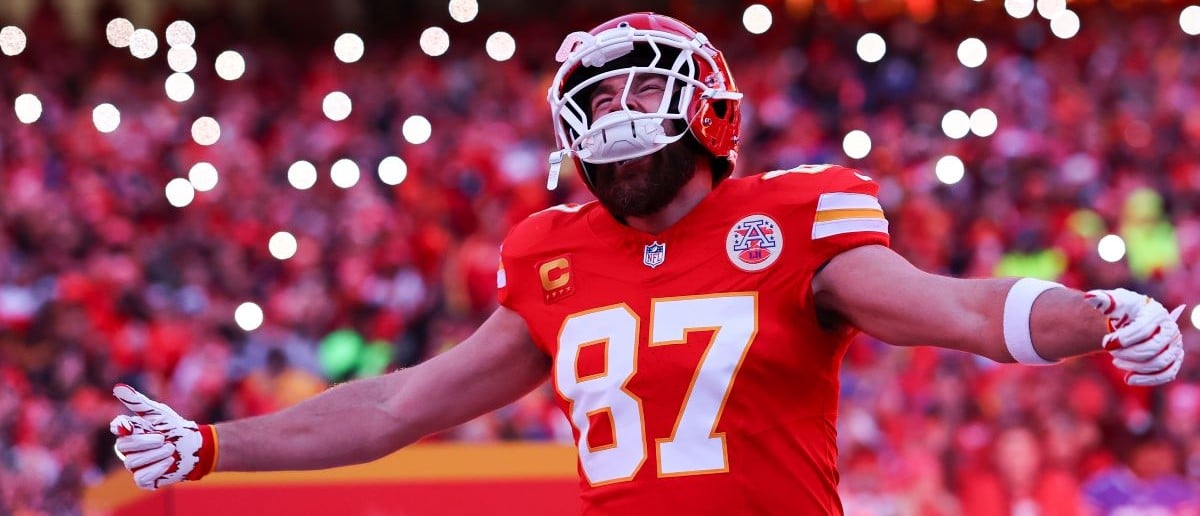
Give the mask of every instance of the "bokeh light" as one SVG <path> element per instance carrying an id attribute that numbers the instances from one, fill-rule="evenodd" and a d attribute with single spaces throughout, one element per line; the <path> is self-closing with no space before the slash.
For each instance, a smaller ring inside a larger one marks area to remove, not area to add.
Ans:
<path id="1" fill-rule="evenodd" d="M 962 180 L 965 175 L 965 166 L 961 159 L 953 155 L 946 155 L 939 159 L 935 165 L 935 175 L 940 182 L 947 185 L 951 185 L 956 184 Z"/>
<path id="2" fill-rule="evenodd" d="M 420 36 L 419 44 L 422 51 L 426 54 L 433 57 L 441 56 L 447 52 L 450 42 L 448 33 L 444 29 L 435 26 L 425 29 Z"/>
<path id="3" fill-rule="evenodd" d="M 389 156 L 380 161 L 378 168 L 378 176 L 383 183 L 393 186 L 401 184 L 407 178 L 407 165 L 400 157 L 394 156 Z"/>
<path id="4" fill-rule="evenodd" d="M 1031 15 L 1034 10 L 1035 4 L 1034 0 L 1005 0 L 1004 6 L 1007 13 L 1014 18 L 1019 19 L 1025 18 Z"/>
<path id="5" fill-rule="evenodd" d="M 136 29 L 131 36 L 129 46 L 130 53 L 135 57 L 141 59 L 147 59 L 155 55 L 158 49 L 158 43 L 157 36 L 150 29 Z"/>
<path id="6" fill-rule="evenodd" d="M 298 242 L 294 235 L 285 231 L 280 231 L 271 236 L 268 243 L 268 248 L 271 255 L 275 258 L 281 260 L 286 260 L 292 258 L 296 253 L 298 249 Z"/>
<path id="7" fill-rule="evenodd" d="M 239 52 L 232 50 L 227 50 L 218 55 L 215 61 L 215 69 L 218 76 L 227 81 L 233 81 L 243 76 L 246 66 L 244 58 Z"/>
<path id="8" fill-rule="evenodd" d="M 109 103 L 103 103 L 93 108 L 93 122 L 98 131 L 105 133 L 110 133 L 116 130 L 120 126 L 121 116 L 119 110 L 113 105 Z"/>
<path id="9" fill-rule="evenodd" d="M 0 52 L 8 56 L 14 56 L 19 54 L 26 48 L 27 42 L 26 34 L 19 28 L 15 26 L 5 26 L 0 31 Z"/>
<path id="10" fill-rule="evenodd" d="M 188 178 L 193 188 L 199 192 L 206 192 L 210 191 L 216 187 L 219 181 L 219 174 L 217 169 L 211 164 L 207 162 L 198 162 L 189 169 Z"/>
<path id="11" fill-rule="evenodd" d="M 1190 319 L 1191 323 L 1196 329 L 1200 329 L 1200 304 L 1196 304 L 1193 308 L 1191 312 Z"/>
<path id="12" fill-rule="evenodd" d="M 1075 36 L 1079 32 L 1080 26 L 1080 19 L 1074 11 L 1068 10 L 1064 10 L 1051 20 L 1050 24 L 1051 32 L 1056 36 L 1062 39 L 1069 39 Z"/>
<path id="13" fill-rule="evenodd" d="M 942 118 L 941 125 L 944 134 L 948 137 L 954 139 L 960 139 L 966 136 L 971 130 L 970 123 L 970 118 L 963 110 L 955 109 L 946 113 Z"/>
<path id="14" fill-rule="evenodd" d="M 1066 0 L 1037 0 L 1036 5 L 1036 10 L 1040 16 L 1048 20 L 1052 20 L 1066 9 Z"/>
<path id="15" fill-rule="evenodd" d="M 348 95 L 340 91 L 334 91 L 325 96 L 322 103 L 322 110 L 325 116 L 333 121 L 341 121 L 346 119 L 350 114 L 352 110 L 352 102 Z"/>
<path id="16" fill-rule="evenodd" d="M 422 144 L 429 140 L 431 136 L 432 127 L 428 119 L 420 115 L 414 115 L 407 118 L 403 124 L 402 129 L 402 133 L 406 141 L 412 144 Z"/>
<path id="17" fill-rule="evenodd" d="M 177 20 L 168 25 L 165 31 L 165 39 L 169 47 L 189 47 L 194 44 L 196 37 L 196 33 L 193 25 L 186 21 L 182 20 Z"/>
<path id="18" fill-rule="evenodd" d="M 773 22 L 773 16 L 770 10 L 765 6 L 761 4 L 753 4 L 746 8 L 743 14 L 743 24 L 746 30 L 753 34 L 762 34 L 769 30 Z"/>
<path id="19" fill-rule="evenodd" d="M 1126 250 L 1126 245 L 1123 239 L 1119 235 L 1113 234 L 1108 234 L 1100 239 L 1097 245 L 1097 250 L 1101 259 L 1107 262 L 1112 263 L 1119 261 L 1125 256 Z"/>
<path id="20" fill-rule="evenodd" d="M 191 182 L 184 178 L 175 178 L 168 182 L 165 188 L 165 193 L 168 203 L 177 208 L 182 208 L 187 206 L 195 199 L 195 190 Z"/>
<path id="21" fill-rule="evenodd" d="M 219 123 L 211 117 L 206 116 L 198 118 L 192 125 L 191 132 L 194 141 L 199 145 L 208 146 L 217 142 L 221 134 Z"/>
<path id="22" fill-rule="evenodd" d="M 40 100 L 36 95 L 29 93 L 23 93 L 16 98 L 14 104 L 14 112 L 19 122 L 26 124 L 31 124 L 37 121 L 41 116 L 43 108 Z"/>
<path id="23" fill-rule="evenodd" d="M 986 61 L 987 55 L 987 47 L 980 39 L 972 37 L 966 39 L 960 43 L 957 52 L 957 56 L 961 64 L 970 68 L 975 68 L 980 66 Z"/>
<path id="24" fill-rule="evenodd" d="M 509 33 L 500 31 L 492 34 L 487 40 L 485 44 L 485 49 L 488 56 L 495 61 L 502 62 L 511 58 L 515 52 L 515 40 Z"/>
<path id="25" fill-rule="evenodd" d="M 248 332 L 258 329 L 262 324 L 264 320 L 264 312 L 258 304 L 251 302 L 244 302 L 235 309 L 234 318 L 237 325 L 243 330 Z"/>
<path id="26" fill-rule="evenodd" d="M 479 6 L 477 0 L 449 0 L 448 9 L 452 19 L 461 23 L 466 23 L 475 19 L 478 14 Z"/>
<path id="27" fill-rule="evenodd" d="M 164 85 L 167 97 L 176 102 L 184 102 L 188 100 L 193 96 L 195 87 L 194 82 L 188 74 L 177 72 L 168 76 Z"/>
<path id="28" fill-rule="evenodd" d="M 360 170 L 357 164 L 351 159 L 344 158 L 338 160 L 332 165 L 330 173 L 331 179 L 335 186 L 345 189 L 350 188 L 357 184 L 360 178 Z"/>
<path id="29" fill-rule="evenodd" d="M 167 59 L 169 68 L 175 72 L 186 73 L 192 71 L 197 63 L 197 55 L 195 49 L 189 46 L 177 46 L 169 49 L 167 53 Z"/>
<path id="30" fill-rule="evenodd" d="M 310 162 L 303 160 L 299 160 L 290 165 L 287 173 L 289 183 L 298 190 L 307 190 L 314 186 L 317 180 L 318 173 L 315 166 Z"/>
<path id="31" fill-rule="evenodd" d="M 853 130 L 846 134 L 843 140 L 843 149 L 846 155 L 853 159 L 862 159 L 868 155 L 872 147 L 872 143 L 868 134 L 861 130 Z"/>
<path id="32" fill-rule="evenodd" d="M 858 56 L 864 61 L 870 63 L 874 63 L 879 61 L 886 55 L 886 42 L 879 34 L 873 33 L 867 33 L 860 37 L 857 43 L 856 48 Z"/>
<path id="33" fill-rule="evenodd" d="M 344 33 L 335 40 L 334 47 L 335 58 L 345 63 L 354 63 L 361 59 L 365 50 L 365 46 L 361 37 L 353 33 Z"/>
<path id="34" fill-rule="evenodd" d="M 129 46 L 132 35 L 135 29 L 134 25 L 128 19 L 122 18 L 114 18 L 107 23 L 106 28 L 106 39 L 111 46 L 118 48 L 125 48 Z"/>
<path id="35" fill-rule="evenodd" d="M 991 110 L 987 108 L 978 108 L 970 116 L 969 123 L 971 132 L 980 137 L 988 137 L 995 133 L 998 127 L 998 119 L 995 113 Z"/>
<path id="36" fill-rule="evenodd" d="M 1182 30 L 1189 35 L 1200 35 L 1200 6 L 1193 5 L 1185 8 L 1181 11 L 1179 22 Z"/>

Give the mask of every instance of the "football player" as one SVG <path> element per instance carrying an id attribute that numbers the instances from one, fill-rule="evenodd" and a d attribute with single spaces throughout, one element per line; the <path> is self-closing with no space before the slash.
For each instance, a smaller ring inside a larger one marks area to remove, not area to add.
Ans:
<path id="1" fill-rule="evenodd" d="M 1184 356 L 1177 316 L 1151 298 L 1125 290 L 1081 292 L 1036 279 L 957 279 L 923 272 L 889 249 L 888 223 L 876 197 L 878 186 L 869 176 L 837 165 L 808 165 L 731 179 L 737 152 L 741 95 L 722 55 L 706 37 L 676 19 L 638 12 L 568 36 L 556 56 L 561 66 L 550 87 L 549 100 L 559 149 L 550 156 L 553 182 L 561 166 L 573 165 L 599 201 L 549 208 L 515 226 L 503 244 L 498 281 L 500 307 L 468 339 L 447 352 L 411 369 L 346 383 L 276 414 L 201 426 L 122 384 L 113 392 L 135 415 L 119 415 L 111 425 L 137 486 L 151 489 L 221 471 L 320 469 L 368 461 L 511 402 L 549 378 L 574 429 L 584 514 L 839 514 L 835 445 L 839 365 L 853 331 L 861 330 L 895 346 L 928 345 L 973 353 L 1000 362 L 1047 366 L 1068 357 L 1107 350 L 1132 386 L 1160 385 L 1175 378 Z"/>

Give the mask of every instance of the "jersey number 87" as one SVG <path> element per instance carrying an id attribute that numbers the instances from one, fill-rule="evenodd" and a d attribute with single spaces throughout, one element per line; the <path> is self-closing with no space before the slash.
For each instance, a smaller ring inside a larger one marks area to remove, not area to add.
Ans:
<path id="1" fill-rule="evenodd" d="M 646 441 L 641 400 L 625 387 L 636 372 L 640 318 L 628 305 L 621 303 L 569 315 L 564 321 L 558 337 L 559 349 L 554 368 L 556 387 L 569 404 L 569 418 L 579 432 L 578 449 L 581 466 L 590 485 L 594 486 L 633 479 L 647 458 Z M 648 346 L 685 344 L 690 331 L 713 331 L 713 336 L 701 357 L 670 436 L 656 439 L 658 476 L 662 477 L 724 472 L 728 470 L 725 435 L 714 431 L 734 380 L 758 328 L 756 292 L 652 299 Z M 605 373 L 580 379 L 575 368 L 582 347 L 605 342 Z M 591 416 L 606 412 L 612 420 L 613 444 L 598 448 L 591 447 L 587 440 Z"/>

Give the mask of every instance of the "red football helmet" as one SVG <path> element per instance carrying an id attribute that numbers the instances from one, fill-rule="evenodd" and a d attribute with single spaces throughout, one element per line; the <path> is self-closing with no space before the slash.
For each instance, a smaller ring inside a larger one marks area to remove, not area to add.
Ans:
<path id="1" fill-rule="evenodd" d="M 551 175 L 548 187 L 555 188 L 561 161 L 569 156 L 591 187 L 592 179 L 583 165 L 609 163 L 650 155 L 690 133 L 713 157 L 727 159 L 729 165 L 721 169 L 722 179 L 731 172 L 736 159 L 740 125 L 740 94 L 722 54 L 703 35 L 684 23 L 671 17 L 650 13 L 635 13 L 612 19 L 587 32 L 575 32 L 566 37 L 556 56 L 561 65 L 548 91 L 558 150 L 550 155 Z M 626 97 L 635 74 L 659 74 L 667 79 L 663 100 L 654 112 L 644 113 L 629 108 Z M 625 92 L 621 99 L 621 107 L 593 121 L 587 96 L 600 81 L 622 75 L 627 77 Z M 688 128 L 677 135 L 667 135 L 664 125 L 665 121 L 677 121 Z"/>

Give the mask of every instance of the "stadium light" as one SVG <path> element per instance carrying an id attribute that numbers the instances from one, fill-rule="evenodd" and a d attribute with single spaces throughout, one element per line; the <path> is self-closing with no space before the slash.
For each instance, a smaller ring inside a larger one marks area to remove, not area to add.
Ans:
<path id="1" fill-rule="evenodd" d="M 407 164 L 400 158 L 396 156 L 389 156 L 380 161 L 378 168 L 378 176 L 383 183 L 393 186 L 401 184 L 407 178 Z"/>
<path id="2" fill-rule="evenodd" d="M 199 192 L 208 192 L 215 188 L 219 181 L 219 177 L 218 170 L 211 164 L 207 162 L 199 162 L 192 166 L 189 172 L 188 179 L 195 190 Z"/>
<path id="3" fill-rule="evenodd" d="M 296 253 L 298 249 L 298 243 L 296 238 L 291 233 L 284 231 L 275 233 L 269 240 L 268 248 L 271 255 L 278 260 L 286 260 L 292 258 Z"/>
<path id="4" fill-rule="evenodd" d="M 352 160 L 344 158 L 336 161 L 331 168 L 331 179 L 334 184 L 340 188 L 347 189 L 353 187 L 360 180 L 360 170 L 357 164 Z"/>
<path id="5" fill-rule="evenodd" d="M 987 108 L 978 108 L 970 116 L 969 121 L 970 131 L 980 137 L 987 137 L 995 133 L 998 127 L 998 121 L 997 117 L 993 111 Z"/>
<path id="6" fill-rule="evenodd" d="M 935 166 L 935 175 L 940 182 L 947 185 L 951 185 L 956 184 L 962 180 L 965 174 L 965 166 L 959 157 L 952 155 L 946 155 L 939 159 Z"/>
<path id="7" fill-rule="evenodd" d="M 846 134 L 843 140 L 843 149 L 846 155 L 853 159 L 861 159 L 867 156 L 871 150 L 872 144 L 871 140 L 868 134 L 861 130 L 853 130 Z"/>
<path id="8" fill-rule="evenodd" d="M 251 302 L 244 302 L 236 308 L 234 315 L 235 323 L 242 329 L 248 332 L 258 329 L 262 324 L 264 320 L 264 312 L 258 304 Z"/>
<path id="9" fill-rule="evenodd" d="M 435 26 L 427 28 L 422 32 L 419 42 L 421 50 L 428 55 L 432 57 L 441 56 L 447 52 L 450 42 L 448 33 L 444 29 Z"/>
<path id="10" fill-rule="evenodd" d="M 333 91 L 325 96 L 322 103 L 322 111 L 326 117 L 335 122 L 344 120 L 348 117 L 352 110 L 352 103 L 350 97 L 341 91 Z"/>
<path id="11" fill-rule="evenodd" d="M 232 50 L 228 50 L 219 54 L 215 62 L 215 69 L 218 76 L 227 81 L 233 81 L 243 76 L 246 67 L 244 58 L 239 52 Z"/>
<path id="12" fill-rule="evenodd" d="M 1192 309 L 1190 319 L 1192 324 L 1196 329 L 1200 329 L 1200 304 L 1196 304 Z"/>
<path id="13" fill-rule="evenodd" d="M 454 20 L 461 23 L 466 23 L 475 19 L 478 14 L 479 7 L 477 0 L 450 0 L 448 6 L 449 13 Z"/>
<path id="14" fill-rule="evenodd" d="M 759 4 L 753 4 L 746 8 L 743 14 L 743 24 L 746 30 L 753 34 L 762 34 L 769 30 L 773 22 L 773 17 L 771 12 L 765 5 Z"/>
<path id="15" fill-rule="evenodd" d="M 310 162 L 304 160 L 300 160 L 293 163 L 289 168 L 287 174 L 289 183 L 298 190 L 305 190 L 309 189 L 315 185 L 317 178 L 317 171 L 314 165 Z"/>
<path id="16" fill-rule="evenodd" d="M 8 56 L 14 56 L 19 54 L 26 48 L 27 42 L 26 34 L 19 28 L 15 26 L 5 26 L 0 31 L 0 52 Z"/>
<path id="17" fill-rule="evenodd" d="M 217 142 L 220 136 L 221 130 L 218 122 L 211 117 L 205 116 L 199 118 L 192 124 L 191 133 L 194 141 L 199 145 L 208 146 Z"/>
<path id="18" fill-rule="evenodd" d="M 407 118 L 402 126 L 402 133 L 406 141 L 412 144 L 422 144 L 429 140 L 432 128 L 430 122 L 424 117 L 420 115 L 414 115 Z"/>
<path id="19" fill-rule="evenodd" d="M 40 117 L 42 113 L 42 104 L 36 95 L 29 93 L 23 93 L 16 98 L 14 104 L 14 111 L 18 120 L 22 123 L 27 124 L 31 124 L 37 121 Z"/>
<path id="20" fill-rule="evenodd" d="M 334 52 L 337 59 L 347 64 L 357 62 L 363 56 L 365 47 L 362 38 L 356 34 L 352 33 L 344 33 L 335 40 L 334 47 Z"/>
<path id="21" fill-rule="evenodd" d="M 941 123 L 941 128 L 946 136 L 953 139 L 960 139 L 966 136 L 970 131 L 970 118 L 963 110 L 955 109 L 946 113 L 943 117 Z"/>
<path id="22" fill-rule="evenodd" d="M 1080 26 L 1080 19 L 1076 13 L 1070 10 L 1063 10 L 1050 21 L 1051 32 L 1056 36 L 1062 39 L 1069 39 L 1075 36 L 1079 32 Z"/>
<path id="23" fill-rule="evenodd" d="M 193 47 L 187 46 L 176 46 L 169 49 L 167 55 L 168 66 L 175 72 L 186 73 L 193 70 L 197 62 L 197 55 Z"/>
<path id="24" fill-rule="evenodd" d="M 135 29 L 134 25 L 128 19 L 122 18 L 114 18 L 107 23 L 106 28 L 106 38 L 109 44 L 117 48 L 125 48 L 129 46 L 132 35 Z"/>
<path id="25" fill-rule="evenodd" d="M 1047 20 L 1052 20 L 1066 9 L 1066 0 L 1037 0 L 1036 7 L 1038 14 Z"/>
<path id="26" fill-rule="evenodd" d="M 1098 253 L 1101 259 L 1110 263 L 1114 263 L 1120 260 L 1125 256 L 1126 250 L 1126 244 L 1120 236 L 1113 234 L 1108 234 L 1100 239 L 1097 246 Z"/>
<path id="27" fill-rule="evenodd" d="M 496 61 L 501 62 L 508 60 L 515 54 L 515 40 L 509 33 L 500 31 L 492 34 L 487 40 L 485 44 L 485 50 L 489 57 Z"/>
<path id="28" fill-rule="evenodd" d="M 131 36 L 129 46 L 130 53 L 135 57 L 139 59 L 147 59 L 153 56 L 158 50 L 158 43 L 157 36 L 150 29 L 136 29 Z"/>
<path id="29" fill-rule="evenodd" d="M 867 33 L 860 37 L 856 46 L 857 54 L 864 62 L 873 63 L 880 61 L 886 55 L 886 42 L 879 34 L 873 33 Z"/>
<path id="30" fill-rule="evenodd" d="M 985 61 L 987 57 L 987 47 L 980 39 L 972 37 L 966 39 L 960 43 L 957 52 L 957 56 L 961 64 L 970 68 L 975 68 L 981 66 Z"/>
<path id="31" fill-rule="evenodd" d="M 119 110 L 113 105 L 109 103 L 103 103 L 93 108 L 93 122 L 98 131 L 105 133 L 110 133 L 114 131 L 119 127 L 121 119 Z"/>
<path id="32" fill-rule="evenodd" d="M 185 73 L 176 72 L 169 75 L 164 84 L 167 97 L 173 101 L 182 103 L 188 100 L 193 96 L 195 87 L 193 80 Z"/>
<path id="33" fill-rule="evenodd" d="M 1200 6 L 1196 5 L 1192 5 L 1185 8 L 1181 11 L 1179 22 L 1182 30 L 1187 34 L 1193 36 L 1200 35 Z"/>
<path id="34" fill-rule="evenodd" d="M 165 193 L 168 203 L 177 208 L 182 208 L 187 206 L 195 199 L 195 192 L 194 188 L 189 180 L 181 178 L 175 178 L 168 182 L 165 188 Z"/>
<path id="35" fill-rule="evenodd" d="M 196 33 L 193 25 L 186 21 L 182 20 L 177 20 L 168 25 L 165 31 L 165 38 L 169 47 L 188 47 L 193 46 L 196 38 Z"/>
<path id="36" fill-rule="evenodd" d="M 1022 19 L 1031 15 L 1034 10 L 1034 0 L 1005 0 L 1004 6 L 1007 13 L 1015 19 Z"/>

